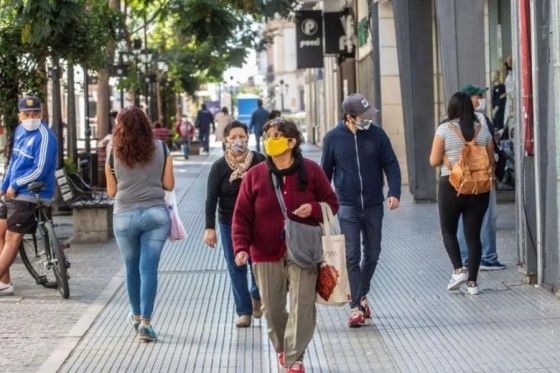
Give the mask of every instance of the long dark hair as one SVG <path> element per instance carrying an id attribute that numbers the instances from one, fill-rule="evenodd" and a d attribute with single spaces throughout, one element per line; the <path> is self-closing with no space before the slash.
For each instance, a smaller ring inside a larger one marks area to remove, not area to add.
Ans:
<path id="1" fill-rule="evenodd" d="M 112 145 L 117 158 L 130 168 L 138 164 L 145 164 L 151 160 L 155 149 L 153 142 L 153 137 L 149 119 L 141 109 L 135 106 L 122 109 L 119 113 L 116 119 L 117 123 L 112 140 Z"/>
<path id="2" fill-rule="evenodd" d="M 471 141 L 474 137 L 475 131 L 474 124 L 477 120 L 472 103 L 471 98 L 468 94 L 461 92 L 456 92 L 449 101 L 447 111 L 447 116 L 449 120 L 457 120 L 460 124 L 462 134 L 466 141 Z"/>

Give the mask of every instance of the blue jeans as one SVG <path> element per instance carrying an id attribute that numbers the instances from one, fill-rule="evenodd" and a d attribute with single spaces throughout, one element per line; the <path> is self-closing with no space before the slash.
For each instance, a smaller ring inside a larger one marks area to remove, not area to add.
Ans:
<path id="1" fill-rule="evenodd" d="M 340 206 L 338 215 L 341 231 L 345 236 L 346 250 L 346 259 L 352 298 L 350 305 L 352 309 L 358 306 L 362 297 L 367 295 L 370 289 L 371 281 L 377 265 L 381 249 L 382 227 L 382 223 L 384 212 L 382 203 L 370 207 L 364 210 L 350 206 Z"/>
<path id="2" fill-rule="evenodd" d="M 260 300 L 260 296 L 251 266 L 251 265 L 238 266 L 235 264 L 233 246 L 231 234 L 232 234 L 231 224 L 226 224 L 220 223 L 219 225 L 223 249 L 232 285 L 232 290 L 236 307 L 236 313 L 239 315 L 252 315 L 253 311 L 251 298 L 256 300 Z M 247 268 L 248 266 L 251 278 L 251 287 L 249 291 L 247 273 Z"/>
<path id="3" fill-rule="evenodd" d="M 256 150 L 257 152 L 261 152 L 261 146 L 262 136 L 263 134 L 262 129 L 260 130 L 255 130 L 255 133 L 254 133 L 256 141 Z"/>
<path id="4" fill-rule="evenodd" d="M 190 154 L 190 139 L 185 139 L 185 142 L 181 144 L 181 149 L 183 153 L 185 159 L 188 159 Z"/>
<path id="5" fill-rule="evenodd" d="M 495 264 L 498 260 L 496 245 L 496 223 L 497 217 L 496 213 L 497 207 L 496 192 L 494 188 L 490 192 L 488 209 L 487 209 L 483 219 L 481 231 L 482 255 L 482 261 L 486 264 Z M 457 236 L 459 244 L 462 261 L 465 266 L 468 262 L 468 249 L 464 233 L 463 220 L 461 216 L 458 227 Z"/>
<path id="6" fill-rule="evenodd" d="M 202 126 L 199 130 L 199 135 L 200 145 L 203 149 L 204 151 L 209 152 L 209 138 L 210 134 L 209 129 L 203 129 Z"/>
<path id="7" fill-rule="evenodd" d="M 171 224 L 169 214 L 166 207 L 154 207 L 114 214 L 113 228 L 117 243 L 126 267 L 126 285 L 132 313 L 146 320 L 150 320 L 152 315 L 157 291 L 158 275 L 158 266 L 163 247 L 169 234 Z"/>

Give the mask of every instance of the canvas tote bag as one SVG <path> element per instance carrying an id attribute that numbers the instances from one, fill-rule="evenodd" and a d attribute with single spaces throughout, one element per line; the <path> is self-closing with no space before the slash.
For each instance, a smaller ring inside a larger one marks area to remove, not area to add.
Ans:
<path id="1" fill-rule="evenodd" d="M 334 306 L 339 306 L 347 304 L 351 299 L 351 295 L 346 263 L 345 236 L 341 234 L 336 221 L 328 204 L 322 202 L 321 207 L 323 215 L 323 234 L 322 238 L 323 256 L 323 261 L 320 268 L 316 286 L 317 296 L 315 301 L 319 304 Z"/>

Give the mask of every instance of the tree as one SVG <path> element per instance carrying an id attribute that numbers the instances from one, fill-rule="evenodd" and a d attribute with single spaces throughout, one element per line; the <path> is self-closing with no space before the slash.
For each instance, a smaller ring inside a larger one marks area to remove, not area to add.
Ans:
<path id="1" fill-rule="evenodd" d="M 279 14 L 286 17 L 297 5 L 297 0 L 276 0 L 265 4 L 259 0 L 162 0 L 153 2 L 137 0 L 130 2 L 131 11 L 126 23 L 127 37 L 145 28 L 150 29 L 147 47 L 155 49 L 169 64 L 168 77 L 175 81 L 174 87 L 177 92 L 186 92 L 192 95 L 203 83 L 220 81 L 225 70 L 231 66 L 242 66 L 250 48 L 263 48 L 270 40 L 269 36 L 261 33 L 255 26 L 255 22 Z M 138 68 L 129 69 L 129 75 L 124 84 L 129 89 L 137 88 L 143 82 L 138 79 Z M 144 17 L 148 22 L 143 22 Z"/>
<path id="2" fill-rule="evenodd" d="M 112 61 L 114 60 L 115 48 L 115 44 L 114 40 L 110 40 L 107 46 L 106 55 L 107 59 L 98 72 L 97 97 L 97 138 L 103 138 L 109 132 L 110 122 L 110 89 L 109 84 L 110 70 L 112 67 Z M 108 0 L 108 5 L 110 9 L 118 11 L 119 4 L 119 0 Z"/>
<path id="3" fill-rule="evenodd" d="M 114 24 L 117 19 L 115 14 L 110 11 L 106 3 L 100 0 L 85 0 L 63 1 L 39 0 L 30 1 L 22 0 L 0 0 L 0 46 L 5 46 L 1 52 L 8 63 L 4 71 L 0 73 L 0 85 L 4 84 L 13 87 L 16 78 L 19 90 L 8 90 L 4 102 L 15 102 L 22 92 L 39 94 L 45 103 L 47 78 L 45 63 L 50 59 L 53 67 L 57 67 L 61 59 L 94 68 L 104 65 L 110 40 L 114 39 Z M 60 121 L 59 94 L 55 92 L 53 114 L 53 126 L 58 133 L 60 143 L 62 131 Z M 52 74 L 55 91 L 61 71 L 56 74 Z M 13 117 L 7 107 L 0 107 L 1 113 Z"/>

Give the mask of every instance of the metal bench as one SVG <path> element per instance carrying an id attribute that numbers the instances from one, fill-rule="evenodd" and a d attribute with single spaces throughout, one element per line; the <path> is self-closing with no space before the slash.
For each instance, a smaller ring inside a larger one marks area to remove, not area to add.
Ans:
<path id="1" fill-rule="evenodd" d="M 89 186 L 77 173 L 67 173 L 64 169 L 56 170 L 56 180 L 63 199 L 68 206 L 72 208 L 73 216 L 74 235 L 73 242 L 105 242 L 112 238 L 112 214 L 113 200 L 103 190 Z"/>
<path id="2" fill-rule="evenodd" d="M 68 173 L 63 169 L 56 170 L 56 178 L 63 200 L 72 208 L 86 208 L 109 207 L 113 205 L 113 201 L 102 189 L 98 189 L 90 186 L 83 180 L 79 174 L 75 173 Z"/>

